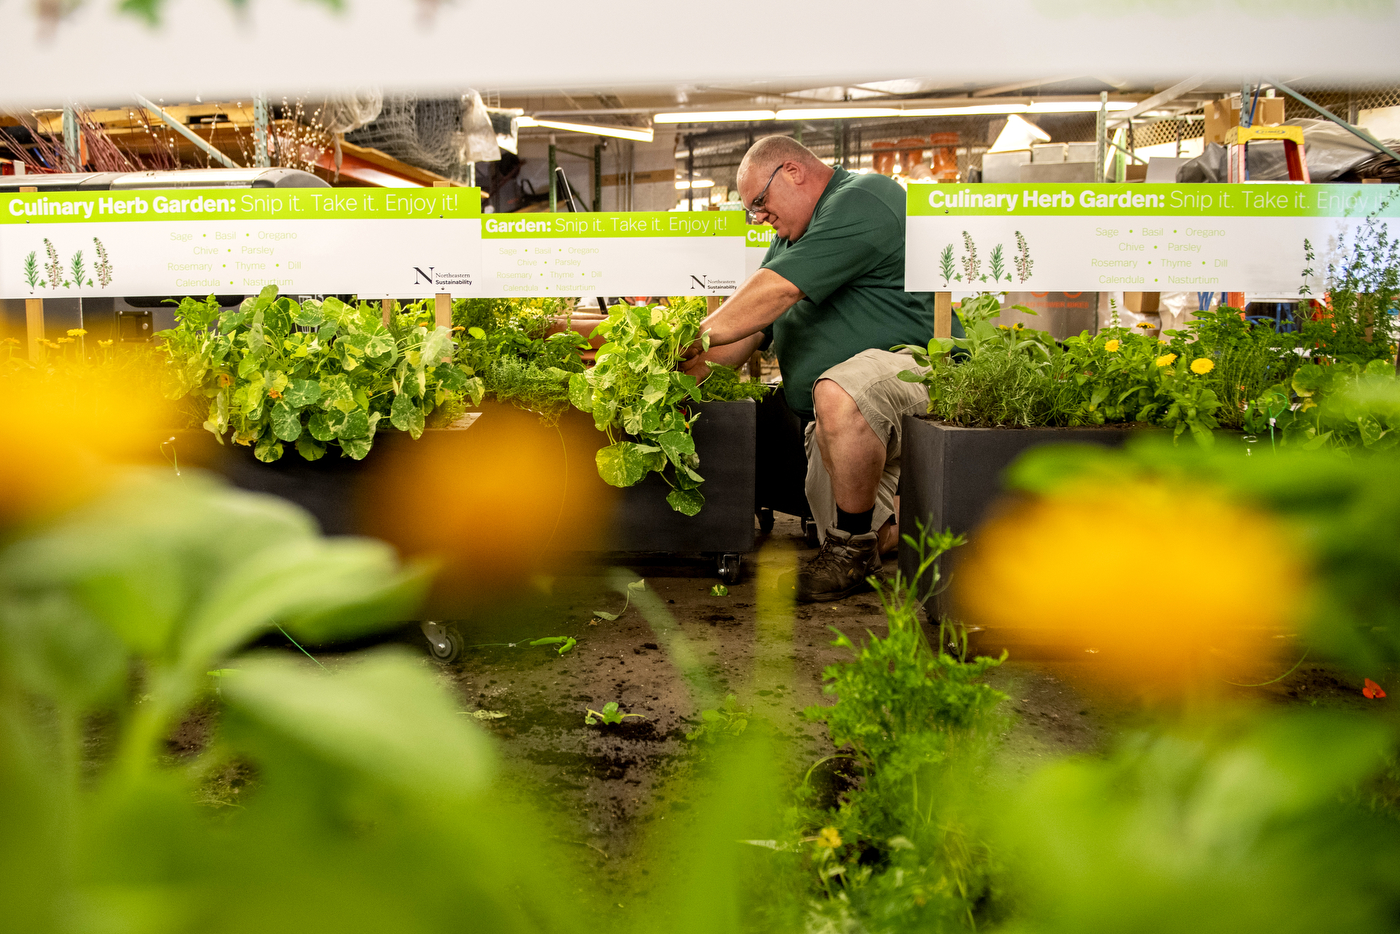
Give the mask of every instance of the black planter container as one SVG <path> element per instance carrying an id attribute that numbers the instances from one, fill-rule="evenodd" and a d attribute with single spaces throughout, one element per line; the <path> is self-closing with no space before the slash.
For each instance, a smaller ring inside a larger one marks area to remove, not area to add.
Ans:
<path id="1" fill-rule="evenodd" d="M 901 535 L 916 535 L 919 521 L 930 531 L 948 529 L 967 536 L 986 518 L 993 502 L 1004 492 L 1003 475 L 1007 467 L 1026 450 L 1048 443 L 1087 443 L 1118 446 L 1135 430 L 1126 428 L 1036 428 L 1026 429 L 964 428 L 913 416 L 903 417 L 899 522 Z M 919 559 L 914 549 L 901 540 L 898 565 L 906 580 L 912 579 Z M 939 593 L 925 604 L 931 620 L 949 611 L 945 596 Z M 939 561 L 944 584 L 950 579 L 960 555 L 957 549 Z M 921 580 L 920 591 L 929 583 Z"/>
<path id="2" fill-rule="evenodd" d="M 755 404 L 744 402 L 702 404 L 693 432 L 706 503 L 699 514 L 690 518 L 674 511 L 666 501 L 667 483 L 654 473 L 634 487 L 616 491 L 597 476 L 594 455 L 608 440 L 592 426 L 592 418 L 575 411 L 566 413 L 557 428 L 509 406 L 487 405 L 470 429 L 428 431 L 421 443 L 394 429 L 378 432 L 371 452 L 362 462 L 331 454 L 311 463 L 302 459 L 289 443 L 282 458 L 270 464 L 256 460 L 250 448 L 224 444 L 203 430 L 175 432 L 174 449 L 180 463 L 216 471 L 238 487 L 285 498 L 312 513 L 326 534 L 381 534 L 375 518 L 386 506 L 379 486 L 388 474 L 398 489 L 409 486 L 422 491 L 414 507 L 431 512 L 432 486 L 445 482 L 441 460 L 416 473 L 411 455 L 416 444 L 449 442 L 450 456 L 462 460 L 462 477 L 469 477 L 472 458 L 499 457 L 503 449 L 530 451 L 528 463 L 519 465 L 544 479 L 530 496 L 547 504 L 547 509 L 520 508 L 520 522 L 536 521 L 557 548 L 566 544 L 587 551 L 700 555 L 716 559 L 719 576 L 728 581 L 738 580 L 741 556 L 754 548 Z M 482 507 L 500 511 L 502 503 L 488 500 Z M 548 528 L 562 517 L 562 527 Z M 449 469 L 446 483 L 456 479 Z"/>

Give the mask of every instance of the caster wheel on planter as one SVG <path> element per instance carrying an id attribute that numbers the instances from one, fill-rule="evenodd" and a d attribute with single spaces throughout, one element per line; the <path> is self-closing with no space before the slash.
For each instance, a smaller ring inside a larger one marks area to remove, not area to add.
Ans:
<path id="1" fill-rule="evenodd" d="M 803 518 L 802 525 L 806 543 L 809 548 L 816 548 L 820 546 L 820 540 L 819 531 L 815 522 L 812 518 Z"/>
<path id="2" fill-rule="evenodd" d="M 775 520 L 774 512 L 771 508 L 763 507 L 757 511 L 759 527 L 760 531 L 766 534 L 771 532 L 774 528 Z"/>
<path id="3" fill-rule="evenodd" d="M 430 656 L 437 660 L 448 663 L 456 662 L 462 653 L 463 645 L 461 637 L 453 627 L 430 621 L 422 623 L 421 628 L 426 639 Z"/>
<path id="4" fill-rule="evenodd" d="M 717 560 L 718 577 L 726 584 L 733 584 L 739 582 L 741 571 L 741 555 L 731 553 L 720 555 Z"/>

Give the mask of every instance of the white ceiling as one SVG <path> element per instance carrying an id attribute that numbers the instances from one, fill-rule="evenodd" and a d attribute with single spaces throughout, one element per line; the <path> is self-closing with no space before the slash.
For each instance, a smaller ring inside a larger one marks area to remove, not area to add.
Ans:
<path id="1" fill-rule="evenodd" d="M 526 4 L 447 0 L 436 6 L 410 0 L 348 0 L 341 15 L 309 0 L 251 0 L 243 16 L 226 0 L 168 0 L 162 26 L 154 30 L 117 12 L 114 0 L 88 0 L 45 36 L 29 2 L 11 0 L 3 9 L 4 54 L 0 57 L 0 108 L 51 106 L 68 100 L 91 105 L 129 100 L 132 92 L 172 102 L 204 97 L 239 99 L 260 88 L 277 97 L 373 86 L 393 91 L 448 92 L 468 87 L 512 93 L 570 91 L 616 95 L 644 89 L 683 104 L 706 88 L 797 96 L 815 101 L 901 94 L 943 95 L 1087 71 L 1111 86 L 1157 87 L 1183 75 L 1210 71 L 1225 81 L 1306 74 L 1338 82 L 1400 77 L 1394 49 L 1400 37 L 1400 15 L 1395 0 L 1275 0 L 991 0 L 889 5 L 882 9 L 831 0 L 811 0 L 800 6 L 744 0 L 712 0 L 697 8 L 648 0 L 532 0 Z"/>

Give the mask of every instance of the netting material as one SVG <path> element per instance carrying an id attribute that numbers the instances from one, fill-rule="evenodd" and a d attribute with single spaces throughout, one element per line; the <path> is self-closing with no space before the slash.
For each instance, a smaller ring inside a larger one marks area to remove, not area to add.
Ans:
<path id="1" fill-rule="evenodd" d="M 384 99 L 381 111 L 371 123 L 346 134 L 345 138 L 354 144 L 377 149 L 405 162 L 430 170 L 457 181 L 467 181 L 472 163 L 479 161 L 496 161 L 501 157 L 489 116 L 477 92 L 472 91 L 460 96 L 447 98 L 421 98 L 414 96 L 397 96 Z"/>

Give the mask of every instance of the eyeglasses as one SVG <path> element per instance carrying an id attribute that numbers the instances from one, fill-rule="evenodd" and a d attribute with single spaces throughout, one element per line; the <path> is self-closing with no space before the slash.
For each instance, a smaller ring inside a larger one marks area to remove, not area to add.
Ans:
<path id="1" fill-rule="evenodd" d="M 781 162 L 773 171 L 764 187 L 756 197 L 752 201 L 750 206 L 747 210 L 747 219 L 750 224 L 757 223 L 754 216 L 760 213 L 764 213 L 764 206 L 766 202 L 766 193 L 777 173 L 784 166 Z"/>

